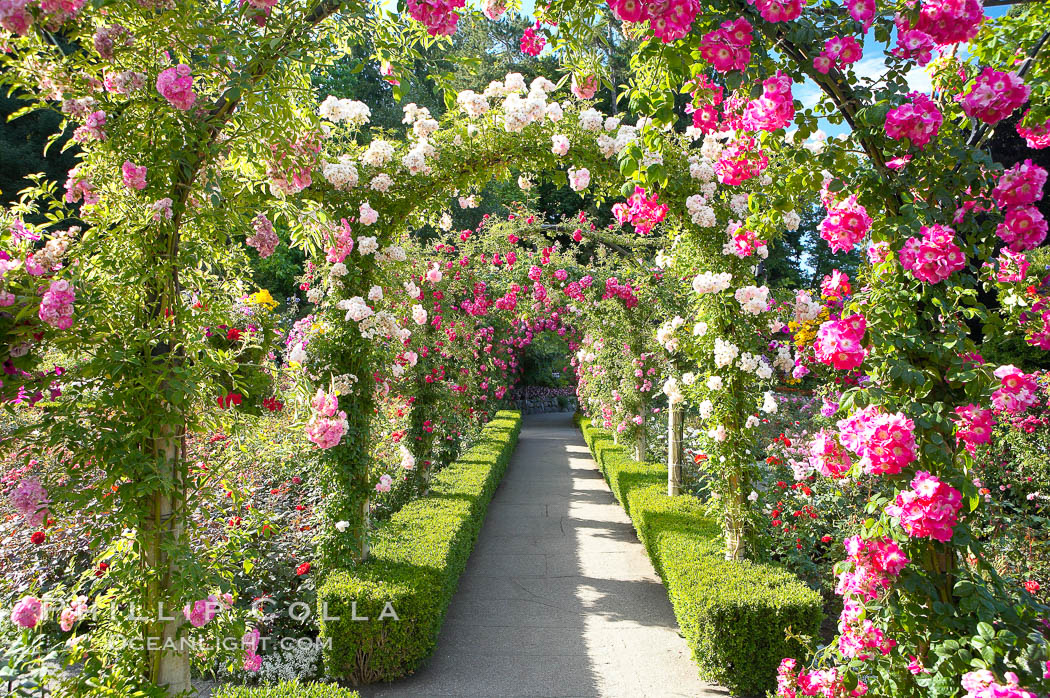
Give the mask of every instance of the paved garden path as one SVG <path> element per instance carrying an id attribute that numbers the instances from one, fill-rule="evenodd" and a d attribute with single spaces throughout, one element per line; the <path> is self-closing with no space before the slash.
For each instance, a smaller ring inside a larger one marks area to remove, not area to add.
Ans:
<path id="1" fill-rule="evenodd" d="M 601 476 L 569 413 L 526 416 L 517 450 L 491 504 L 478 541 L 449 610 L 435 653 L 413 677 L 394 683 L 366 687 L 361 694 L 371 698 L 470 696 L 696 697 L 729 695 L 723 689 L 700 681 L 685 641 L 680 637 L 667 595 L 628 519 Z"/>

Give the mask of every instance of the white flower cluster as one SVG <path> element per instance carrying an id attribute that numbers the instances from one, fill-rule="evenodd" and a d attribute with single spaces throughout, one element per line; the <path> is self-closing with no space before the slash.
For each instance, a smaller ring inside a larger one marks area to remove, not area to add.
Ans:
<path id="1" fill-rule="evenodd" d="M 741 306 L 742 311 L 751 315 L 759 315 L 767 310 L 769 301 L 769 291 L 768 287 L 764 286 L 757 287 L 753 285 L 738 288 L 735 292 L 735 298 Z"/>
<path id="2" fill-rule="evenodd" d="M 469 118 L 477 118 L 483 115 L 489 110 L 490 106 L 486 96 L 482 94 L 478 94 L 471 90 L 463 90 L 457 94 L 457 104 Z"/>
<path id="3" fill-rule="evenodd" d="M 379 248 L 378 242 L 376 237 L 372 236 L 370 237 L 359 237 L 357 241 L 359 254 L 363 256 L 375 253 Z"/>
<path id="4" fill-rule="evenodd" d="M 798 229 L 801 221 L 799 214 L 796 211 L 792 210 L 783 214 L 783 221 L 785 228 L 789 231 L 794 231 Z"/>
<path id="5" fill-rule="evenodd" d="M 574 191 L 580 192 L 589 186 L 591 177 L 590 172 L 587 168 L 569 168 L 567 173 L 569 186 Z"/>
<path id="6" fill-rule="evenodd" d="M 393 184 L 393 180 L 389 174 L 381 173 L 372 178 L 369 185 L 372 190 L 382 193 L 387 193 Z"/>
<path id="7" fill-rule="evenodd" d="M 561 121 L 564 116 L 564 109 L 558 102 L 552 102 L 546 107 L 545 114 L 548 119 L 553 123 L 557 123 Z"/>
<path id="8" fill-rule="evenodd" d="M 705 135 L 700 151 L 701 156 L 710 162 L 714 162 L 720 159 L 723 148 L 722 140 L 723 134 L 712 132 Z"/>
<path id="9" fill-rule="evenodd" d="M 700 180 L 702 182 L 713 182 L 715 175 L 713 167 L 710 162 L 704 159 L 698 159 L 690 163 L 690 176 L 694 179 Z"/>
<path id="10" fill-rule="evenodd" d="M 393 158 L 395 150 L 394 145 L 387 141 L 382 139 L 375 139 L 370 143 L 368 147 L 362 155 L 361 160 L 362 164 L 374 167 L 381 167 L 390 162 Z"/>
<path id="11" fill-rule="evenodd" d="M 680 387 L 677 379 L 671 376 L 664 384 L 662 389 L 664 394 L 668 397 L 669 404 L 674 405 L 682 403 L 685 399 Z"/>
<path id="12" fill-rule="evenodd" d="M 777 354 L 773 362 L 775 367 L 784 373 L 790 373 L 794 367 L 794 360 L 792 356 L 790 348 L 786 345 L 780 345 L 777 350 Z"/>
<path id="13" fill-rule="evenodd" d="M 376 253 L 376 260 L 379 262 L 403 262 L 407 260 L 407 254 L 403 247 L 397 246 L 390 246 L 381 251 Z"/>
<path id="14" fill-rule="evenodd" d="M 405 328 L 400 327 L 395 317 L 389 311 L 381 311 L 359 323 L 358 327 L 362 337 L 370 339 L 382 335 L 393 337 L 403 343 L 411 337 L 411 331 Z"/>
<path id="15" fill-rule="evenodd" d="M 551 137 L 552 143 L 551 152 L 556 155 L 561 156 L 565 156 L 570 148 L 570 143 L 568 138 L 562 134 L 556 134 Z"/>
<path id="16" fill-rule="evenodd" d="M 697 294 L 715 293 L 723 291 L 729 288 L 732 280 L 732 274 L 728 272 L 715 273 L 711 272 L 703 272 L 694 277 L 692 283 L 692 288 Z"/>
<path id="17" fill-rule="evenodd" d="M 412 308 L 412 317 L 414 322 L 418 325 L 423 325 L 427 322 L 428 316 L 427 311 L 419 304 L 414 304 Z"/>
<path id="18" fill-rule="evenodd" d="M 712 401 L 708 399 L 704 399 L 698 406 L 699 414 L 701 418 L 706 420 L 712 416 L 714 408 Z"/>
<path id="19" fill-rule="evenodd" d="M 325 163 L 322 168 L 322 174 L 326 180 L 334 187 L 339 190 L 348 190 L 357 186 L 359 181 L 359 174 L 351 155 L 344 155 L 340 157 L 338 162 L 332 163 Z"/>
<path id="20" fill-rule="evenodd" d="M 580 113 L 579 118 L 579 125 L 582 130 L 590 132 L 596 132 L 601 130 L 603 125 L 603 114 L 594 108 L 588 108 Z"/>
<path id="21" fill-rule="evenodd" d="M 675 353 L 679 347 L 679 340 L 675 335 L 676 330 L 685 324 L 685 320 L 680 316 L 675 316 L 674 318 L 665 322 L 657 329 L 656 336 L 657 342 L 662 346 L 670 353 Z"/>
<path id="22" fill-rule="evenodd" d="M 628 125 L 621 125 L 617 131 L 614 145 L 616 154 L 619 154 L 638 139 L 639 135 L 636 128 Z"/>
<path id="23" fill-rule="evenodd" d="M 734 214 L 741 217 L 747 217 L 749 196 L 747 193 L 736 193 L 731 196 L 730 203 L 730 207 Z"/>
<path id="24" fill-rule="evenodd" d="M 694 194 L 687 198 L 686 205 L 688 211 L 694 224 L 704 228 L 716 226 L 717 221 L 715 211 L 707 202 L 704 196 L 700 194 Z"/>
<path id="25" fill-rule="evenodd" d="M 734 344 L 721 338 L 715 338 L 714 343 L 714 357 L 715 365 L 720 368 L 730 366 L 739 353 L 739 348 Z"/>
<path id="26" fill-rule="evenodd" d="M 436 151 L 432 145 L 426 140 L 419 140 L 413 146 L 402 158 L 402 165 L 407 168 L 412 175 L 423 174 L 428 174 L 433 170 L 427 163 L 427 158 L 436 155 Z"/>
<path id="27" fill-rule="evenodd" d="M 761 411 L 767 414 L 775 414 L 778 410 L 778 405 L 773 393 L 770 391 L 766 391 L 763 396 L 763 401 L 761 407 L 760 406 Z"/>
<path id="28" fill-rule="evenodd" d="M 360 322 L 374 313 L 373 309 L 367 305 L 365 299 L 359 296 L 355 296 L 347 300 L 340 300 L 336 307 L 347 312 L 345 319 L 348 321 L 352 320 L 356 322 Z"/>
<path id="29" fill-rule="evenodd" d="M 722 389 L 724 384 L 722 377 L 717 375 L 712 375 L 707 378 L 705 384 L 708 389 L 713 391 L 717 391 Z"/>
<path id="30" fill-rule="evenodd" d="M 370 226 L 377 222 L 378 218 L 378 212 L 370 206 L 370 204 L 366 201 L 361 204 L 359 208 L 359 219 L 362 224 L 366 226 Z"/>
<path id="31" fill-rule="evenodd" d="M 354 387 L 358 382 L 358 376 L 349 373 L 336 376 L 332 379 L 332 388 L 335 393 L 342 395 L 351 393 Z"/>
<path id="32" fill-rule="evenodd" d="M 458 203 L 461 209 L 473 209 L 478 207 L 479 203 L 476 195 L 472 195 L 468 196 L 458 196 Z"/>
<path id="33" fill-rule="evenodd" d="M 349 99 L 339 99 L 330 95 L 319 106 L 319 114 L 324 118 L 334 122 L 344 121 L 355 126 L 360 126 L 369 122 L 371 114 L 368 106 L 362 102 Z"/>

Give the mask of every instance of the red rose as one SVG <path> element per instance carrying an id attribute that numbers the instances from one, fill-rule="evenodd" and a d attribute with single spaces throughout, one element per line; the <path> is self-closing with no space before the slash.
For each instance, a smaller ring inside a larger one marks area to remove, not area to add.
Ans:
<path id="1" fill-rule="evenodd" d="M 1029 580 L 1024 583 L 1024 587 L 1029 593 L 1034 594 L 1039 591 L 1041 587 L 1039 583 L 1033 580 Z"/>
<path id="2" fill-rule="evenodd" d="M 230 341 L 236 341 L 240 339 L 241 335 L 241 330 L 234 328 L 230 328 L 227 333 L 227 339 Z"/>
<path id="3" fill-rule="evenodd" d="M 37 531 L 32 534 L 30 539 L 33 544 L 39 545 L 44 543 L 46 539 L 45 533 L 42 531 Z"/>
<path id="4" fill-rule="evenodd" d="M 296 574 L 300 576 L 307 574 L 310 570 L 310 562 L 305 562 L 307 563 L 303 563 L 296 568 Z"/>
<path id="5" fill-rule="evenodd" d="M 825 543 L 829 543 L 833 540 L 832 536 L 828 535 L 824 535 L 823 537 L 822 535 L 821 541 Z"/>

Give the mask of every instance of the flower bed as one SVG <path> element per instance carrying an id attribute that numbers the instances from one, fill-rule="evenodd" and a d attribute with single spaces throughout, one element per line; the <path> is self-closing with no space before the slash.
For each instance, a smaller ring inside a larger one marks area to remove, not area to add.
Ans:
<path id="1" fill-rule="evenodd" d="M 370 560 L 355 569 L 334 571 L 318 590 L 318 600 L 327 616 L 339 620 L 321 620 L 321 638 L 332 642 L 325 650 L 326 675 L 356 684 L 391 680 L 410 674 L 433 649 L 447 609 L 480 530 L 490 500 L 508 464 L 520 431 L 521 419 L 519 412 L 501 411 L 486 426 L 476 444 L 458 460 L 434 476 L 429 495 L 406 505 L 375 533 Z M 388 607 L 397 614 L 398 620 L 379 618 Z M 369 621 L 351 620 L 355 617 L 370 617 Z"/>
<path id="2" fill-rule="evenodd" d="M 302 684 L 296 681 L 290 681 L 271 686 L 253 687 L 225 685 L 219 688 L 212 698 L 360 698 L 359 693 L 333 684 L 317 683 Z"/>
<path id="3" fill-rule="evenodd" d="M 615 445 L 609 432 L 592 426 L 588 418 L 578 420 L 589 448 L 614 493 L 632 519 L 637 532 L 668 591 L 677 619 L 704 677 L 717 681 L 736 694 L 757 694 L 774 688 L 776 669 L 782 657 L 799 653 L 802 645 L 785 634 L 816 636 L 821 622 L 822 604 L 820 595 L 804 585 L 794 575 L 778 566 L 725 560 L 720 525 L 705 513 L 701 501 L 691 496 L 667 497 L 663 467 L 630 459 L 623 447 Z"/>

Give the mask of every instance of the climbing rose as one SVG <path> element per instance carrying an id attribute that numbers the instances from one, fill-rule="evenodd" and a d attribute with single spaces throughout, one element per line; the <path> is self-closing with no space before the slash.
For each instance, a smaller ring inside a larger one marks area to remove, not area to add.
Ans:
<path id="1" fill-rule="evenodd" d="M 844 544 L 847 554 L 847 562 L 851 563 L 851 568 L 840 573 L 835 592 L 843 597 L 856 596 L 864 600 L 874 600 L 882 590 L 889 589 L 892 585 L 892 578 L 898 576 L 908 562 L 899 546 L 891 538 L 883 538 L 866 540 L 857 534 L 844 540 Z"/>
<path id="2" fill-rule="evenodd" d="M 995 422 L 992 410 L 981 408 L 972 403 L 965 406 L 960 406 L 955 409 L 956 418 L 954 420 L 956 427 L 956 437 L 972 455 L 975 451 L 976 445 L 988 443 L 991 439 L 992 429 Z"/>
<path id="3" fill-rule="evenodd" d="M 956 489 L 948 485 L 926 471 L 919 471 L 911 482 L 912 489 L 898 493 L 895 503 L 886 507 L 886 514 L 897 520 L 910 537 L 923 538 L 932 538 L 941 542 L 946 542 L 951 539 L 961 503 L 961 493 Z"/>
<path id="4" fill-rule="evenodd" d="M 495 21 L 501 18 L 507 12 L 507 5 L 506 0 L 484 0 L 482 7 L 483 14 L 489 19 Z"/>
<path id="5" fill-rule="evenodd" d="M 35 627 L 41 619 L 43 612 L 43 605 L 40 599 L 32 596 L 25 596 L 18 602 L 14 606 L 11 613 L 11 620 L 20 627 L 30 629 Z"/>
<path id="6" fill-rule="evenodd" d="M 72 326 L 73 304 L 75 300 L 75 293 L 71 284 L 64 280 L 56 280 L 51 282 L 49 288 L 43 295 L 37 316 L 44 322 L 58 329 L 67 330 Z"/>
<path id="7" fill-rule="evenodd" d="M 9 498 L 11 504 L 27 521 L 29 525 L 35 527 L 43 523 L 48 514 L 47 507 L 50 502 L 47 492 L 37 479 L 32 477 L 24 477 L 10 493 Z"/>
<path id="8" fill-rule="evenodd" d="M 822 475 L 833 478 L 842 477 L 850 468 L 852 464 L 849 454 L 842 447 L 833 434 L 826 430 L 822 430 L 814 436 L 809 449 L 809 461 L 812 468 Z"/>
<path id="9" fill-rule="evenodd" d="M 887 136 L 896 140 L 902 140 L 906 138 L 915 146 L 922 149 L 936 136 L 943 121 L 943 117 L 936 105 L 927 95 L 917 92 L 912 92 L 907 96 L 912 100 L 890 110 L 887 114 L 884 128 Z"/>
<path id="10" fill-rule="evenodd" d="M 776 75 L 763 81 L 763 93 L 759 98 L 748 103 L 743 114 L 743 126 L 750 130 L 758 130 L 775 131 L 788 125 L 794 117 L 795 112 L 791 90 L 792 83 L 791 78 L 779 70 Z"/>
<path id="11" fill-rule="evenodd" d="M 575 74 L 572 76 L 571 89 L 573 95 L 582 100 L 589 100 L 595 96 L 597 89 L 597 79 L 593 74 L 579 80 Z"/>
<path id="12" fill-rule="evenodd" d="M 814 345 L 814 349 L 817 360 L 838 370 L 850 370 L 860 366 L 866 355 L 866 351 L 861 342 L 866 329 L 866 319 L 861 315 L 853 315 L 848 318 L 826 321 L 819 327 Z"/>
<path id="13" fill-rule="evenodd" d="M 546 44 L 546 38 L 536 34 L 536 30 L 539 26 L 539 21 L 537 21 L 535 27 L 531 26 L 526 28 L 520 40 L 520 48 L 523 54 L 535 57 L 541 53 Z"/>
<path id="14" fill-rule="evenodd" d="M 843 37 L 836 36 L 828 39 L 821 54 L 813 60 L 814 69 L 826 75 L 834 67 L 843 70 L 849 65 L 859 61 L 863 54 L 862 48 L 855 38 L 851 36 Z"/>
<path id="15" fill-rule="evenodd" d="M 1036 149 L 1042 149 L 1050 147 L 1050 119 L 1040 124 L 1036 124 L 1029 127 L 1023 125 L 1029 114 L 1030 110 L 1025 112 L 1024 118 L 1017 123 L 1016 128 L 1018 135 L 1026 139 L 1026 143 L 1029 148 Z"/>
<path id="16" fill-rule="evenodd" d="M 762 18 L 767 21 L 772 23 L 792 21 L 798 18 L 801 14 L 804 3 L 803 0 L 748 0 L 749 4 L 756 6 L 759 11 Z"/>
<path id="17" fill-rule="evenodd" d="M 279 243 L 279 239 L 275 232 L 272 224 L 264 214 L 260 213 L 253 220 L 253 227 L 256 234 L 246 239 L 246 244 L 256 249 L 262 258 L 267 258 L 274 252 Z"/>
<path id="18" fill-rule="evenodd" d="M 1020 282 L 1025 280 L 1029 264 L 1025 253 L 1015 253 L 1005 247 L 1000 253 L 997 262 L 996 280 L 1001 283 Z"/>
<path id="19" fill-rule="evenodd" d="M 946 279 L 952 274 L 965 266 L 965 256 L 954 240 L 955 231 L 947 226 L 937 224 L 929 226 L 922 226 L 921 230 L 922 238 L 909 238 L 898 255 L 902 266 L 910 271 L 918 280 L 928 283 L 937 283 Z"/>
<path id="20" fill-rule="evenodd" d="M 1042 199 L 1048 172 L 1043 168 L 1034 164 L 1031 159 L 1026 159 L 1023 163 L 1018 163 L 1001 174 L 992 195 L 997 205 L 1004 208 L 1036 203 Z"/>
<path id="21" fill-rule="evenodd" d="M 1030 90 L 1015 72 L 1005 73 L 986 67 L 978 76 L 968 93 L 956 96 L 956 101 L 960 102 L 963 110 L 968 116 L 978 119 L 992 126 L 1005 118 L 1028 101 Z"/>
<path id="22" fill-rule="evenodd" d="M 425 25 L 429 36 L 447 36 L 455 33 L 459 17 L 455 10 L 465 5 L 465 0 L 407 0 L 407 9 L 410 16 Z"/>
<path id="23" fill-rule="evenodd" d="M 948 45 L 968 41 L 976 35 L 984 16 L 982 3 L 978 0 L 925 0 L 921 5 L 918 19 L 913 28 L 931 36 L 938 46 Z"/>
<path id="24" fill-rule="evenodd" d="M 1038 388 L 1035 374 L 1026 374 L 1014 365 L 1002 365 L 993 372 L 994 376 L 1000 380 L 1000 386 L 992 395 L 992 405 L 996 410 L 1011 413 L 1019 413 L 1024 411 L 1035 402 L 1038 396 Z"/>
<path id="25" fill-rule="evenodd" d="M 551 137 L 552 143 L 551 153 L 560 156 L 566 155 L 570 147 L 569 139 L 565 135 L 557 134 Z"/>
<path id="26" fill-rule="evenodd" d="M 831 274 L 824 276 L 821 283 L 821 292 L 823 296 L 832 300 L 842 300 L 851 293 L 850 279 L 846 274 L 837 269 L 833 269 Z"/>
<path id="27" fill-rule="evenodd" d="M 202 599 L 186 605 L 183 610 L 184 616 L 194 627 L 202 627 L 215 617 L 221 607 L 221 603 L 216 595 L 209 595 L 206 599 Z"/>
<path id="28" fill-rule="evenodd" d="M 147 167 L 143 166 L 137 166 L 129 161 L 125 161 L 122 167 L 122 176 L 123 182 L 127 187 L 138 190 L 144 189 L 147 185 L 146 180 Z"/>
<path id="29" fill-rule="evenodd" d="M 165 99 L 179 110 L 186 111 L 192 107 L 196 99 L 196 95 L 192 88 L 193 79 L 191 73 L 191 68 L 185 64 L 178 64 L 177 66 L 166 69 L 159 74 L 156 84 L 157 90 Z"/>
<path id="30" fill-rule="evenodd" d="M 847 448 L 860 456 L 859 465 L 864 472 L 871 474 L 897 474 L 916 459 L 917 451 L 914 433 L 914 422 L 900 413 L 887 414 L 875 406 L 870 406 L 853 414 L 837 423 L 840 433 L 840 442 Z"/>
<path id="31" fill-rule="evenodd" d="M 852 195 L 840 201 L 829 204 L 827 216 L 820 222 L 819 229 L 821 237 L 828 242 L 833 252 L 849 251 L 862 239 L 871 227 L 872 220 L 868 215 L 865 208 L 856 202 L 856 195 Z"/>
<path id="32" fill-rule="evenodd" d="M 751 57 L 750 47 L 752 40 L 752 25 L 745 19 L 741 17 L 736 20 L 724 22 L 720 28 L 704 35 L 701 39 L 699 48 L 702 58 L 711 64 L 714 69 L 720 72 L 727 72 L 733 70 L 743 70 L 747 68 Z"/>
<path id="33" fill-rule="evenodd" d="M 1015 252 L 1022 252 L 1039 246 L 1047 238 L 1048 224 L 1042 214 L 1035 206 L 1029 205 L 1011 207 L 1007 212 L 1004 221 L 997 226 L 996 232 L 1002 240 L 1008 244 L 1010 249 Z"/>
<path id="34" fill-rule="evenodd" d="M 990 670 L 978 670 L 964 674 L 961 681 L 963 689 L 967 691 L 965 698 L 1038 698 L 1036 693 L 1023 689 L 1019 685 L 1019 680 L 1016 674 L 1012 672 L 1006 672 L 1004 676 L 1006 680 L 1005 684 L 998 683 L 995 675 Z"/>

